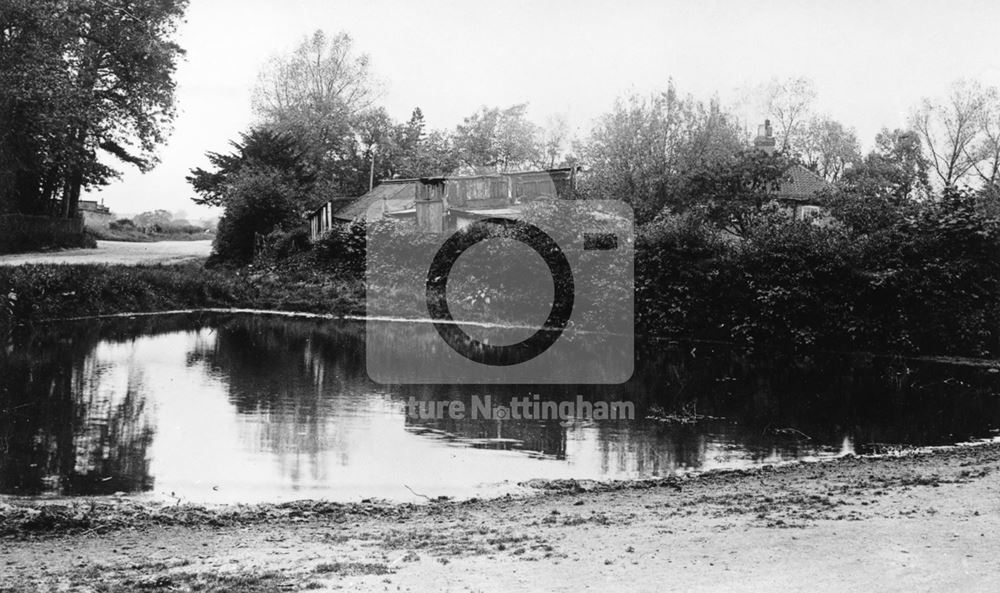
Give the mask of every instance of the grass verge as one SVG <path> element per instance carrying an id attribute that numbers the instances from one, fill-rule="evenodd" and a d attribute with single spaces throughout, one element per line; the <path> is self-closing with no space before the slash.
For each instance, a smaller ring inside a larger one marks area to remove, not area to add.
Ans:
<path id="1" fill-rule="evenodd" d="M 23 324 L 49 319 L 215 307 L 251 308 L 333 314 L 339 315 L 364 312 L 364 289 L 359 281 L 340 278 L 317 270 L 241 269 L 207 268 L 198 261 L 184 264 L 145 266 L 96 265 L 30 265 L 0 268 L 0 327 Z"/>

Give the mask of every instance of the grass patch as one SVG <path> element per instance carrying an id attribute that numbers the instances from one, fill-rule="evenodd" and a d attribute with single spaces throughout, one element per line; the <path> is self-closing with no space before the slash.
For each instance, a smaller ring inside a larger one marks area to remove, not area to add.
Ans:
<path id="1" fill-rule="evenodd" d="M 179 231 L 173 232 L 146 232 L 133 228 L 116 229 L 106 228 L 87 228 L 87 234 L 98 240 L 113 241 L 138 242 L 210 240 L 216 235 L 204 231 L 196 232 Z"/>
<path id="2" fill-rule="evenodd" d="M 313 571 L 318 574 L 331 574 L 356 576 L 373 575 L 383 575 L 392 574 L 394 571 L 385 564 L 379 563 L 347 562 L 334 562 L 330 563 L 322 563 L 316 566 Z"/>
<path id="3" fill-rule="evenodd" d="M 187 573 L 151 576 L 138 579 L 125 579 L 91 585 L 97 593 L 171 592 L 228 593 L 271 593 L 282 591 L 296 590 L 290 578 L 277 572 L 263 572 L 259 573 L 220 574 L 206 573 L 191 574 Z"/>
<path id="4" fill-rule="evenodd" d="M 201 308 L 248 308 L 338 314 L 362 312 L 364 290 L 360 281 L 341 278 L 321 271 L 297 271 L 207 268 L 199 262 L 170 265 L 138 266 L 102 265 L 29 265 L 0 268 L 0 326 L 23 324 L 40 320 L 137 312 L 149 312 Z"/>

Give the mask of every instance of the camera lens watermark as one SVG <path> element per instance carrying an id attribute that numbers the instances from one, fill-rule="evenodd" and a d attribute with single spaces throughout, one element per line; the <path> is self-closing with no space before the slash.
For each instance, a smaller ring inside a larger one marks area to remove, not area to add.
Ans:
<path id="1" fill-rule="evenodd" d="M 370 377 L 380 383 L 511 383 L 610 384 L 626 382 L 633 372 L 633 263 L 634 243 L 633 214 L 627 203 L 607 200 L 543 200 L 501 208 L 445 209 L 441 203 L 418 200 L 413 220 L 389 219 L 367 225 L 367 367 Z"/>

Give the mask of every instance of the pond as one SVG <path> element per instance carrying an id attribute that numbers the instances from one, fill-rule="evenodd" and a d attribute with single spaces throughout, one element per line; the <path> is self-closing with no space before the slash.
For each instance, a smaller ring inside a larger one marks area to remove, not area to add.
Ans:
<path id="1" fill-rule="evenodd" d="M 751 359 L 734 355 L 722 347 L 661 342 L 637 344 L 635 375 L 627 384 L 608 386 L 378 385 L 367 378 L 363 323 L 244 314 L 188 314 L 43 325 L 16 333 L 0 353 L 0 494 L 86 496 L 126 493 L 187 502 L 253 502 L 316 498 L 345 501 L 378 498 L 414 502 L 437 496 L 487 496 L 518 490 L 518 483 L 537 478 L 613 479 L 664 476 L 686 471 L 731 468 L 995 437 L 1000 423 L 1000 373 L 990 368 L 845 355 L 792 361 Z M 635 419 L 451 417 L 425 414 L 458 402 L 470 408 L 487 395 L 498 406 L 527 395 L 541 401 L 630 403 Z"/>

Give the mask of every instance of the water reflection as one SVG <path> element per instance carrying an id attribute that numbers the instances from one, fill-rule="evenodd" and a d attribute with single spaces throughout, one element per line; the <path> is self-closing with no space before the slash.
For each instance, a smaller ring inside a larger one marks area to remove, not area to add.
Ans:
<path id="1" fill-rule="evenodd" d="M 366 378 L 362 324 L 252 316 L 191 315 L 183 316 L 76 323 L 34 329 L 15 336 L 12 347 L 0 355 L 0 492 L 10 494 L 60 493 L 74 495 L 145 492 L 192 501 L 248 501 L 319 497 L 345 500 L 375 497 L 413 500 L 415 491 L 428 496 L 472 496 L 499 492 L 517 482 L 534 478 L 612 478 L 666 475 L 679 470 L 730 467 L 877 448 L 887 444 L 940 444 L 990 436 L 1000 421 L 1000 380 L 987 369 L 845 357 L 797 362 L 749 361 L 718 351 L 655 342 L 639 349 L 635 378 L 619 386 L 375 385 Z M 632 401 L 639 419 L 631 421 L 424 418 L 407 403 L 464 402 L 488 395 L 501 406 L 530 393 L 551 401 Z"/>

